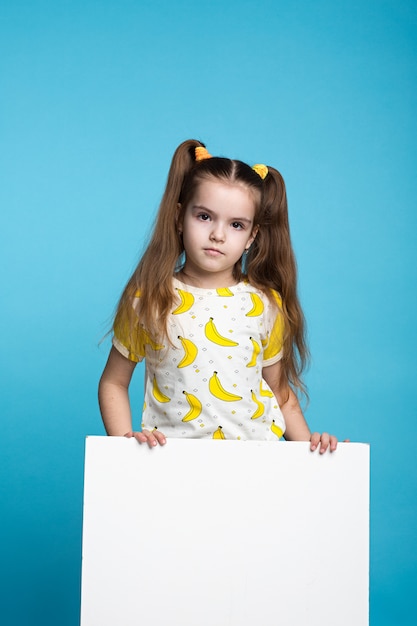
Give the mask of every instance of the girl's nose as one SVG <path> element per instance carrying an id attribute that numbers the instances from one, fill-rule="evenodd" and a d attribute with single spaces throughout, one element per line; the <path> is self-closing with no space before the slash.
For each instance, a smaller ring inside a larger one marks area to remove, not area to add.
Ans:
<path id="1" fill-rule="evenodd" d="M 218 224 L 213 227 L 210 237 L 211 241 L 223 242 L 225 238 L 224 230 L 222 226 Z"/>

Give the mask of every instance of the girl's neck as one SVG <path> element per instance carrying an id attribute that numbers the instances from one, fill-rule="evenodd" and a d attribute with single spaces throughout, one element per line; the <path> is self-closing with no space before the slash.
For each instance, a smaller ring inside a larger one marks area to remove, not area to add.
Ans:
<path id="1" fill-rule="evenodd" d="M 184 268 L 174 275 L 179 281 L 191 286 L 203 289 L 217 289 L 221 288 L 232 287 L 239 283 L 232 277 L 221 277 L 215 276 L 199 277 L 188 274 Z"/>

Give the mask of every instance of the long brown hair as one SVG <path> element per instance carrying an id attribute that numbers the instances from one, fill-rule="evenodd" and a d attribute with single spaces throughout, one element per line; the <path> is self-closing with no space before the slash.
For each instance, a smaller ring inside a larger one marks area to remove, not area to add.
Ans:
<path id="1" fill-rule="evenodd" d="M 290 236 L 285 185 L 281 174 L 270 166 L 264 180 L 248 165 L 241 161 L 218 157 L 214 157 L 195 162 L 195 148 L 204 144 L 196 140 L 187 140 L 181 144 L 174 153 L 165 190 L 163 195 L 150 241 L 137 267 L 133 273 L 119 301 L 114 327 L 127 329 L 133 338 L 137 332 L 139 326 L 143 326 L 156 341 L 166 336 L 168 318 L 176 296 L 173 290 L 172 279 L 180 255 L 185 251 L 176 225 L 202 180 L 214 180 L 243 185 L 252 192 L 255 205 L 254 223 L 258 228 L 257 235 L 248 252 L 244 266 L 239 260 L 234 269 L 234 278 L 238 282 L 245 276 L 253 286 L 260 288 L 272 299 L 271 289 L 278 291 L 282 299 L 282 309 L 285 325 L 282 367 L 283 382 L 288 382 L 297 390 L 306 391 L 300 376 L 308 359 L 308 351 L 305 338 L 305 322 L 297 294 L 297 276 L 296 263 Z M 139 291 L 141 296 L 135 311 L 132 306 L 132 299 Z"/>

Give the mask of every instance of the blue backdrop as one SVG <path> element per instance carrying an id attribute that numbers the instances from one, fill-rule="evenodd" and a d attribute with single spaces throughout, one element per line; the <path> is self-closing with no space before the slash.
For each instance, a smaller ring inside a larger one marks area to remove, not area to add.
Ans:
<path id="1" fill-rule="evenodd" d="M 313 362 L 307 377 L 311 399 L 306 415 L 311 427 L 371 444 L 372 468 L 371 535 L 371 625 L 409 625 L 417 623 L 416 590 L 417 518 L 415 334 L 416 298 L 416 69 L 417 9 L 413 0 L 260 0 L 256 3 L 243 0 L 156 0 L 152 3 L 129 0 L 0 0 L 0 93 L 1 417 L 1 587 L 3 594 L 0 619 L 6 626 L 73 626 L 79 619 L 84 436 L 104 433 L 96 401 L 97 382 L 109 350 L 109 340 L 97 345 L 107 330 L 118 296 L 138 258 L 160 200 L 173 150 L 184 138 L 203 139 L 212 153 L 274 165 L 281 170 L 287 182 L 293 239 L 299 263 L 300 292 L 307 319 Z M 135 375 L 135 416 L 140 416 L 142 376 Z"/>

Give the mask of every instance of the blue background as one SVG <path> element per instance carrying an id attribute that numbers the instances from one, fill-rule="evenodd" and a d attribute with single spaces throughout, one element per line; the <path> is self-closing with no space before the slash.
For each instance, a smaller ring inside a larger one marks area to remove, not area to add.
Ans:
<path id="1" fill-rule="evenodd" d="M 109 350 L 109 339 L 100 344 L 121 291 L 141 252 L 162 193 L 172 152 L 184 138 L 203 139 L 212 153 L 274 165 L 282 171 L 287 183 L 292 231 L 299 266 L 300 292 L 308 323 L 312 362 L 307 378 L 311 400 L 306 414 L 310 427 L 371 444 L 371 625 L 416 624 L 417 517 L 415 336 L 416 298 L 416 2 L 400 0 L 191 1 L 0 0 L 0 94 L 1 450 L 1 622 L 6 625 L 70 626 L 79 621 L 84 436 L 103 433 L 96 398 L 96 385 Z M 137 418 L 140 413 L 142 376 L 135 375 L 134 405 Z"/>

